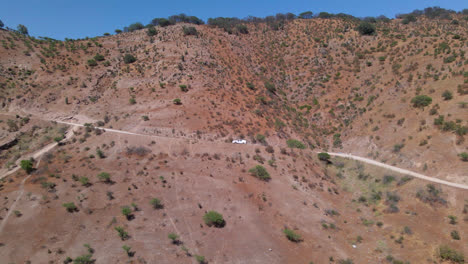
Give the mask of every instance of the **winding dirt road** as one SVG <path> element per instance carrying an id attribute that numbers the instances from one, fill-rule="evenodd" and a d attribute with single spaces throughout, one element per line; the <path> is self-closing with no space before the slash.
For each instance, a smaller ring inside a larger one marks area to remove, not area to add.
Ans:
<path id="1" fill-rule="evenodd" d="M 345 153 L 338 153 L 328 152 L 328 154 L 332 156 L 346 158 L 355 160 L 374 165 L 380 167 L 407 175 L 417 178 L 436 183 L 452 187 L 468 190 L 468 185 L 463 184 L 459 183 L 455 183 L 451 182 L 428 176 L 408 170 L 400 168 L 370 159 Z M 108 132 L 129 135 L 139 136 L 146 137 L 159 138 L 166 137 L 162 136 L 152 135 L 136 133 L 127 131 L 120 130 L 101 127 L 93 127 Z M 32 157 L 36 158 L 40 156 L 53 148 L 57 145 L 57 143 L 53 143 L 46 146 L 42 149 L 34 153 Z M 83 124 L 69 122 L 57 120 L 50 120 L 61 124 L 65 124 L 74 127 L 71 131 L 78 127 L 85 127 L 85 125 Z M 18 167 L 13 170 L 9 171 L 5 174 L 0 173 L 0 179 L 5 177 L 10 174 L 16 171 Z M 73 135 L 73 133 L 67 133 L 67 139 Z"/>
<path id="2" fill-rule="evenodd" d="M 404 169 L 393 166 L 383 163 L 374 160 L 345 153 L 336 153 L 328 152 L 329 155 L 339 157 L 351 159 L 363 162 L 370 164 L 400 173 L 411 176 L 417 178 L 445 185 L 457 188 L 468 190 L 468 186 L 463 184 L 455 183 L 428 176 L 418 173 Z"/>

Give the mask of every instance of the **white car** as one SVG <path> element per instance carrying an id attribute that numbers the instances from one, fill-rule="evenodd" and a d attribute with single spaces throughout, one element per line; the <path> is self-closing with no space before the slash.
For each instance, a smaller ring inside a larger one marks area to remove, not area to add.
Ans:
<path id="1" fill-rule="evenodd" d="M 233 140 L 232 143 L 235 144 L 247 144 L 247 141 L 243 139 L 235 139 L 237 140 Z"/>

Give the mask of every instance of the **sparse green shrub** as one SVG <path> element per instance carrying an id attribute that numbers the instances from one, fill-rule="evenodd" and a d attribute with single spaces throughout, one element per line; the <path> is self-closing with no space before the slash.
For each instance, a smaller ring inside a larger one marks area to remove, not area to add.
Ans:
<path id="1" fill-rule="evenodd" d="M 451 92 L 447 90 L 445 90 L 442 95 L 442 96 L 444 99 L 445 100 L 450 100 L 454 97 L 453 96 L 452 92 Z"/>
<path id="2" fill-rule="evenodd" d="M 91 264 L 95 263 L 95 260 L 93 259 L 91 254 L 86 254 L 88 255 L 84 255 L 76 257 L 73 261 L 74 264 Z"/>
<path id="3" fill-rule="evenodd" d="M 131 54 L 125 54 L 124 58 L 124 62 L 127 64 L 130 64 L 136 61 L 136 57 L 135 57 Z"/>
<path id="4" fill-rule="evenodd" d="M 94 57 L 94 60 L 99 61 L 104 61 L 105 59 L 106 58 L 102 55 L 98 53 L 98 55 L 97 53 Z"/>
<path id="5" fill-rule="evenodd" d="M 256 165 L 256 166 L 250 169 L 249 170 L 252 176 L 256 177 L 262 180 L 267 181 L 271 179 L 271 177 L 270 175 L 264 167 L 260 165 Z"/>
<path id="6" fill-rule="evenodd" d="M 111 181 L 111 177 L 109 173 L 105 172 L 102 172 L 98 174 L 97 177 L 102 181 L 106 183 L 110 183 Z"/>
<path id="7" fill-rule="evenodd" d="M 206 225 L 211 226 L 209 227 L 214 226 L 219 228 L 225 226 L 225 220 L 224 220 L 222 215 L 219 213 L 215 211 L 208 211 L 203 217 L 203 219 Z"/>
<path id="8" fill-rule="evenodd" d="M 132 211 L 130 207 L 126 206 L 125 206 L 123 207 L 122 207 L 121 211 L 123 215 L 128 219 L 126 220 L 130 220 L 132 216 Z"/>
<path id="9" fill-rule="evenodd" d="M 148 26 L 147 31 L 147 35 L 151 37 L 152 36 L 153 36 L 157 35 L 158 31 L 156 29 L 153 25 L 149 25 L 151 26 Z"/>
<path id="10" fill-rule="evenodd" d="M 118 227 L 120 226 L 116 227 L 115 226 L 115 230 L 118 232 L 119 236 L 121 239 L 123 241 L 129 238 L 129 236 L 127 232 L 125 231 L 123 227 Z"/>
<path id="11" fill-rule="evenodd" d="M 188 92 L 188 88 L 187 85 L 183 84 L 178 86 L 180 87 L 178 88 L 180 88 L 182 92 Z"/>
<path id="12" fill-rule="evenodd" d="M 160 209 L 164 208 L 164 206 L 160 200 L 161 199 L 156 198 L 152 198 L 154 199 L 151 199 L 150 203 L 153 207 L 155 209 Z"/>
<path id="13" fill-rule="evenodd" d="M 464 161 L 467 162 L 468 160 L 468 154 L 467 152 L 463 152 L 459 154 L 459 156 L 463 162 Z"/>
<path id="14" fill-rule="evenodd" d="M 131 247 L 130 247 L 127 245 L 123 245 L 122 248 L 127 254 L 130 258 L 132 256 Z"/>
<path id="15" fill-rule="evenodd" d="M 266 138 L 265 136 L 261 134 L 257 134 L 256 136 L 256 140 L 263 144 L 267 143 L 266 142 Z"/>
<path id="16" fill-rule="evenodd" d="M 173 100 L 173 103 L 176 105 L 181 105 L 182 103 L 181 99 L 177 98 Z"/>
<path id="17" fill-rule="evenodd" d="M 454 230 L 451 232 L 451 235 L 452 239 L 456 240 L 460 240 L 460 236 L 458 231 Z"/>
<path id="18" fill-rule="evenodd" d="M 204 264 L 206 263 L 205 261 L 205 257 L 200 255 L 195 255 L 195 257 L 196 261 L 200 264 Z"/>
<path id="19" fill-rule="evenodd" d="M 191 26 L 188 27 L 184 26 L 183 27 L 183 32 L 185 36 L 189 35 L 198 36 L 198 32 L 195 27 Z"/>
<path id="20" fill-rule="evenodd" d="M 265 82 L 264 85 L 266 89 L 270 92 L 274 94 L 276 93 L 276 89 L 275 85 L 270 82 Z"/>
<path id="21" fill-rule="evenodd" d="M 89 59 L 87 62 L 88 66 L 89 66 L 93 67 L 98 65 L 96 61 L 93 59 Z"/>
<path id="22" fill-rule="evenodd" d="M 65 207 L 68 212 L 73 212 L 77 211 L 77 207 L 76 206 L 73 202 L 68 202 L 70 203 L 65 203 L 61 206 Z"/>
<path id="23" fill-rule="evenodd" d="M 296 243 L 302 241 L 302 239 L 300 235 L 296 233 L 293 230 L 286 228 L 283 231 L 283 232 L 289 240 Z"/>
<path id="24" fill-rule="evenodd" d="M 464 263 L 465 259 L 463 253 L 457 251 L 445 245 L 439 247 L 439 256 L 442 260 L 446 260 L 451 261 L 455 263 Z"/>
<path id="25" fill-rule="evenodd" d="M 305 149 L 306 147 L 301 141 L 294 139 L 289 139 L 288 141 L 287 139 L 287 143 L 288 147 L 292 148 Z"/>
<path id="26" fill-rule="evenodd" d="M 168 233 L 168 237 L 172 242 L 174 244 L 178 244 L 179 240 L 178 241 L 179 237 L 178 235 L 174 233 L 170 233 L 169 235 Z"/>

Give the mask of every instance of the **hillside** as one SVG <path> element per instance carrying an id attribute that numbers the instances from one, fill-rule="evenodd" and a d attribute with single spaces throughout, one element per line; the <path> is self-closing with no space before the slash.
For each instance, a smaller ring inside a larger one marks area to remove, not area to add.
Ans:
<path id="1" fill-rule="evenodd" d="M 467 151 L 468 115 L 467 20 L 459 13 L 452 20 L 420 18 L 407 24 L 398 19 L 375 22 L 376 35 L 361 35 L 356 29 L 359 23 L 348 19 L 294 19 L 274 29 L 267 23 L 246 23 L 246 30 L 232 34 L 213 26 L 181 23 L 165 27 L 156 26 L 157 34 L 150 37 L 146 29 L 91 39 L 58 41 L 46 38 L 38 39 L 0 29 L 0 136 L 2 173 L 11 169 L 22 157 L 54 141 L 60 142 L 56 148 L 34 161 L 35 170 L 29 174 L 20 170 L 2 179 L 1 192 L 0 262 L 62 263 L 66 258 L 90 253 L 97 263 L 195 263 L 194 255 L 205 256 L 207 263 L 338 263 L 404 263 L 444 263 L 439 250 L 445 245 L 459 252 L 467 253 L 468 205 L 466 190 L 434 184 L 347 159 L 333 158 L 328 162 L 317 159 L 317 151 L 350 153 L 451 182 L 468 185 L 468 163 L 459 155 Z M 209 227 L 202 218 L 209 210 L 221 212 L 226 222 L 223 228 Z M 265 166 L 272 179 L 264 182 L 248 171 L 257 165 Z M 64 121 L 88 125 L 66 135 L 64 126 L 53 121 Z M 283 232 L 287 228 L 302 236 L 299 242 L 289 241 Z M 129 238 L 120 239 L 115 228 L 121 226 L 128 232 Z M 235 145 L 230 143 L 234 138 L 246 138 L 249 145 Z M 154 198 L 161 199 L 163 206 L 154 209 L 150 202 Z M 98 129 L 93 126 L 135 133 L 120 134 Z M 121 212 L 124 205 L 130 208 L 132 217 L 126 218 Z M 77 208 L 66 211 L 62 204 L 72 202 Z M 176 233 L 180 238 L 171 243 L 168 233 Z M 102 172 L 109 173 L 111 181 L 97 177 Z M 128 254 L 121 248 L 128 244 L 134 254 Z M 455 230 L 461 239 L 453 239 Z"/>

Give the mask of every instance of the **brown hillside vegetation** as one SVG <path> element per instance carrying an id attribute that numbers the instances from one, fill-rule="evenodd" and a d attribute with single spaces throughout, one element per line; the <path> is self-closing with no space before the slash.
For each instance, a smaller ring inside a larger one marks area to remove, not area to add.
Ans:
<path id="1" fill-rule="evenodd" d="M 377 34 L 366 36 L 355 30 L 359 22 L 347 19 L 297 19 L 285 22 L 281 28 L 272 28 L 266 23 L 246 23 L 247 32 L 230 34 L 213 26 L 180 23 L 166 27 L 156 27 L 157 35 L 149 36 L 146 29 L 104 37 L 61 41 L 31 38 L 11 31 L 0 30 L 0 199 L 0 263 L 70 263 L 80 256 L 104 263 L 449 263 L 465 263 L 468 253 L 468 191 L 431 183 L 347 159 L 333 158 L 328 162 L 319 159 L 315 151 L 331 151 L 355 154 L 452 182 L 468 185 L 468 164 L 460 154 L 468 151 L 468 57 L 468 20 L 461 14 L 454 14 L 452 20 L 420 18 L 407 24 L 398 19 L 376 22 Z M 19 170 L 4 177 L 26 155 L 55 141 L 59 142 L 57 147 L 32 162 L 34 170 Z M 204 215 L 210 211 L 220 212 L 224 221 L 212 225 Z M 66 126 L 53 121 L 64 121 L 87 125 L 66 133 Z M 95 127 L 123 130 L 134 134 L 112 133 Z M 249 144 L 236 145 L 229 143 L 236 138 L 245 138 Z M 186 27 L 196 28 L 189 35 Z"/>

